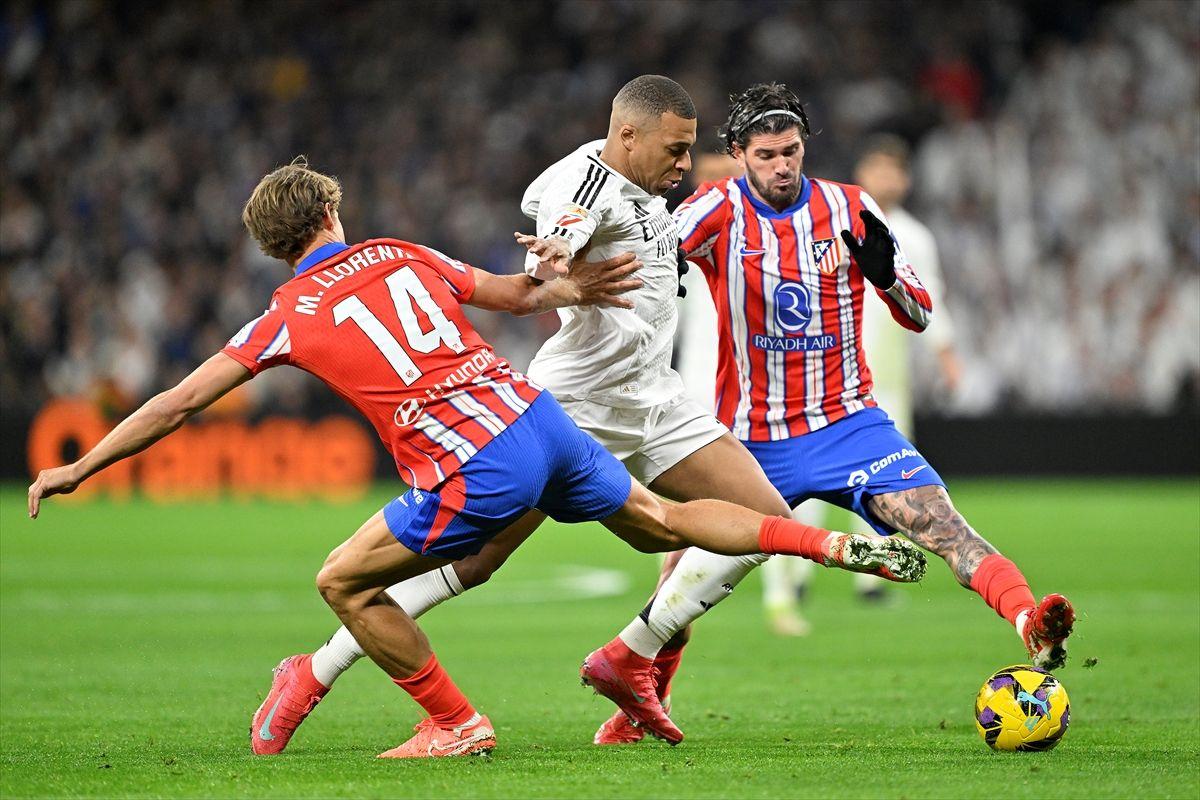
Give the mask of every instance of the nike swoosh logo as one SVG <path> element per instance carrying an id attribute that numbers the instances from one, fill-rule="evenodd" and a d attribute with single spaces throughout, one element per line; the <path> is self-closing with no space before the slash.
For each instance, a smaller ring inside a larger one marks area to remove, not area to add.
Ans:
<path id="1" fill-rule="evenodd" d="M 929 465 L 921 465 L 911 470 L 901 470 L 901 479 L 907 480 L 911 478 L 916 474 L 927 467 Z"/>
<path id="2" fill-rule="evenodd" d="M 743 248 L 739 251 L 742 256 L 750 256 L 763 255 L 767 252 L 764 250 L 759 250 L 747 249 Z"/>
<path id="3" fill-rule="evenodd" d="M 283 694 L 281 693 L 260 727 L 259 734 L 260 738 L 266 741 L 271 741 L 275 738 L 269 729 L 275 713 L 279 705 L 283 698 Z"/>
<path id="4" fill-rule="evenodd" d="M 645 698 L 636 691 L 632 686 L 622 679 L 621 682 L 630 693 L 638 704 L 641 704 L 645 702 Z"/>
<path id="5" fill-rule="evenodd" d="M 489 729 L 481 729 L 467 737 L 444 745 L 436 739 L 431 740 L 429 745 L 428 752 L 432 755 L 435 751 L 442 752 L 453 752 L 464 748 L 470 745 L 488 738 L 494 735 L 494 732 Z"/>

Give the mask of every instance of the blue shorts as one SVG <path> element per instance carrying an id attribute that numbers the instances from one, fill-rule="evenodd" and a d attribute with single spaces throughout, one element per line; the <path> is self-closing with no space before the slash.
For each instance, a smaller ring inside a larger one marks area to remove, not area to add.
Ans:
<path id="1" fill-rule="evenodd" d="M 867 408 L 811 433 L 779 441 L 763 442 L 743 442 L 762 467 L 770 481 L 792 507 L 810 498 L 819 499 L 855 512 L 881 534 L 888 535 L 897 531 L 876 519 L 866 507 L 870 497 L 928 485 L 944 486 L 942 479 L 910 442 L 898 432 L 893 422 L 881 408 Z"/>
<path id="2" fill-rule="evenodd" d="M 432 490 L 411 489 L 383 508 L 388 527 L 397 540 L 416 553 L 455 560 L 479 552 L 485 543 L 534 507 L 563 523 L 602 520 L 622 508 L 632 489 L 632 479 L 623 465 L 572 422 L 549 392 L 543 392 L 514 423 L 504 430 L 457 471 Z"/>

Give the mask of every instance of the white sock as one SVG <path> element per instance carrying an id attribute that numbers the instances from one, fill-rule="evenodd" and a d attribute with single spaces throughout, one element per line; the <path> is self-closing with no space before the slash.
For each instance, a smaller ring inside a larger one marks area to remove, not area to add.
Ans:
<path id="1" fill-rule="evenodd" d="M 449 564 L 392 586 L 385 591 L 408 614 L 415 619 L 447 599 L 462 593 L 464 589 L 454 570 L 453 565 Z M 348 629 L 343 626 L 320 648 L 313 655 L 311 665 L 315 679 L 328 688 L 335 680 L 365 654 Z"/>
<path id="2" fill-rule="evenodd" d="M 388 595 L 394 600 L 414 619 L 418 618 L 426 612 L 446 600 L 463 593 L 464 589 L 454 569 L 452 563 L 394 585 L 386 590 Z"/>
<path id="3" fill-rule="evenodd" d="M 654 658 L 663 645 L 674 635 L 729 595 L 737 584 L 752 569 L 771 557 L 767 554 L 732 556 L 718 555 L 691 547 L 680 560 L 675 569 L 659 590 L 652 604 L 646 621 L 639 615 L 619 634 L 619 638 L 633 651 L 646 658 Z"/>

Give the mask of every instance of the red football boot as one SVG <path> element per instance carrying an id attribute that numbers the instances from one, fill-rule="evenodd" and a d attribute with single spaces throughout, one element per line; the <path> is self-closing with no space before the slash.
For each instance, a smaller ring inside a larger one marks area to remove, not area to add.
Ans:
<path id="1" fill-rule="evenodd" d="M 659 699 L 654 676 L 654 660 L 643 657 L 629 649 L 620 639 L 616 638 L 603 647 L 588 655 L 581 667 L 580 674 L 582 682 L 610 700 L 639 728 L 674 745 L 683 740 L 684 735 L 671 721 Z M 610 724 L 606 722 L 593 740 L 598 744 L 602 732 Z M 612 735 L 621 734 L 618 728 Z"/>
<path id="2" fill-rule="evenodd" d="M 643 740 L 645 736 L 645 729 L 635 725 L 623 711 L 618 710 L 599 727 L 594 736 L 593 743 L 599 745 L 635 744 Z M 670 697 L 661 700 L 664 711 L 669 715 L 671 710 Z"/>
<path id="3" fill-rule="evenodd" d="M 1060 594 L 1048 594 L 1027 617 L 1022 633 L 1022 637 L 1035 667 L 1050 670 L 1057 669 L 1065 665 L 1067 654 L 1065 641 L 1071 634 L 1075 617 L 1075 613 L 1069 600 Z"/>
<path id="4" fill-rule="evenodd" d="M 496 745 L 495 733 L 488 717 L 477 713 L 464 724 L 448 729 L 440 728 L 429 718 L 421 720 L 414 728 L 418 733 L 397 747 L 379 754 L 378 758 L 425 758 L 489 754 Z"/>
<path id="5" fill-rule="evenodd" d="M 618 709 L 598 729 L 594 735 L 593 743 L 597 745 L 637 744 L 645 737 L 645 730 L 633 724 L 625 713 Z"/>
<path id="6" fill-rule="evenodd" d="M 271 755 L 282 753 L 296 730 L 329 689 L 315 680 L 311 668 L 311 655 L 303 654 L 285 658 L 274 670 L 274 677 L 269 694 L 253 716 L 250 732 L 252 750 L 255 755 Z"/>

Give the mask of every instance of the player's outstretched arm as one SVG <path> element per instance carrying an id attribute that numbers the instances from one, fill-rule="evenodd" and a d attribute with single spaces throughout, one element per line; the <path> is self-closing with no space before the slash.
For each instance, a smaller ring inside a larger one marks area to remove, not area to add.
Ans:
<path id="1" fill-rule="evenodd" d="M 251 377 L 250 371 L 229 356 L 219 353 L 209 359 L 175 387 L 152 398 L 118 425 L 93 448 L 73 464 L 41 471 L 28 491 L 28 512 L 31 519 L 38 516 L 41 498 L 71 493 L 87 478 L 109 465 L 143 450 L 180 427 L 184 421 Z"/>
<path id="2" fill-rule="evenodd" d="M 597 262 L 572 262 L 569 276 L 546 282 L 542 282 L 524 274 L 499 276 L 476 269 L 476 287 L 469 301 L 471 305 L 491 310 L 506 311 L 518 316 L 537 314 L 572 305 L 596 305 L 608 307 L 633 308 L 632 300 L 620 296 L 642 286 L 642 281 L 632 275 L 643 266 L 632 253 L 628 252 L 606 260 Z"/>

